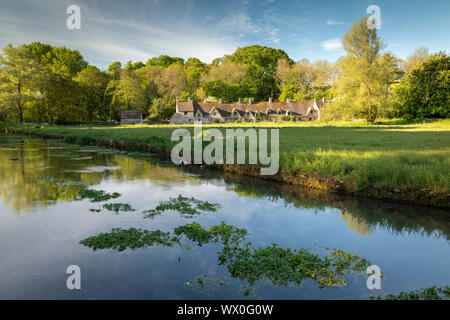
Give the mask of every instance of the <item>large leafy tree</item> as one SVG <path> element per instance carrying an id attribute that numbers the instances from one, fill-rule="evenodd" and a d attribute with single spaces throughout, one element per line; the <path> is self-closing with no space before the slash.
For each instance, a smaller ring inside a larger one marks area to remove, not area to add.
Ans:
<path id="1" fill-rule="evenodd" d="M 418 48 L 409 56 L 405 62 L 405 69 L 406 71 L 410 71 L 412 70 L 420 67 L 424 61 L 428 59 L 430 55 L 428 50 L 427 48 L 422 46 Z"/>
<path id="2" fill-rule="evenodd" d="M 367 17 L 363 17 L 359 22 L 353 24 L 350 30 L 343 36 L 343 46 L 347 53 L 338 63 L 340 74 L 337 84 L 337 93 L 340 98 L 336 108 L 326 108 L 335 116 L 353 118 L 364 118 L 369 122 L 374 122 L 378 116 L 386 112 L 386 108 L 389 109 L 390 85 L 401 76 L 399 61 L 396 57 L 389 53 L 381 53 L 385 46 L 378 36 L 376 29 L 369 29 L 367 25 Z"/>
<path id="3" fill-rule="evenodd" d="M 275 74 L 279 58 L 280 59 L 285 59 L 292 62 L 287 53 L 280 49 L 276 49 L 257 45 L 250 46 L 238 48 L 230 57 L 234 63 L 242 64 L 246 66 L 246 74 L 241 84 L 243 87 L 248 88 L 248 96 L 253 97 L 259 100 L 265 100 L 278 94 L 278 89 L 276 83 Z"/>
<path id="4" fill-rule="evenodd" d="M 203 75 L 207 72 L 207 65 L 199 60 L 198 58 L 188 58 L 185 63 L 186 76 L 187 80 L 187 85 L 186 85 L 188 92 L 192 93 L 193 94 L 199 88 L 200 84 L 200 80 Z"/>
<path id="5" fill-rule="evenodd" d="M 432 55 L 416 68 L 409 71 L 403 79 L 398 84 L 394 86 L 396 106 L 398 111 L 398 115 L 408 118 L 443 117 L 450 117 L 450 56 L 443 52 Z"/>
<path id="6" fill-rule="evenodd" d="M 184 63 L 184 59 L 177 57 L 171 57 L 167 55 L 159 55 L 161 56 L 151 58 L 147 61 L 146 66 L 150 66 L 167 67 L 173 64 L 177 63 L 183 65 Z"/>
<path id="7" fill-rule="evenodd" d="M 74 79 L 80 86 L 81 94 L 80 103 L 86 112 L 86 121 L 89 121 L 108 118 L 108 113 L 104 103 L 105 101 L 105 91 L 107 87 L 109 79 L 108 74 L 99 70 L 96 66 L 89 65 L 80 72 L 78 74 Z"/>
<path id="8" fill-rule="evenodd" d="M 110 76 L 112 80 L 119 80 L 120 78 L 121 64 L 119 61 L 115 61 L 107 68 L 107 72 Z"/>
<path id="9" fill-rule="evenodd" d="M 48 70 L 56 74 L 72 78 L 76 76 L 80 71 L 88 65 L 79 51 L 67 48 L 68 47 L 53 47 L 49 45 L 38 42 L 34 42 L 25 46 L 33 53 L 33 54 L 40 64 L 44 66 Z"/>
<path id="10" fill-rule="evenodd" d="M 41 87 L 43 92 L 45 92 L 43 99 L 37 104 L 36 108 L 37 116 L 40 121 L 46 121 L 59 124 L 73 122 L 80 122 L 88 120 L 84 115 L 85 113 L 80 100 L 82 93 L 77 82 L 65 76 L 50 72 L 48 81 L 44 82 Z"/>
<path id="11" fill-rule="evenodd" d="M 24 122 L 24 106 L 28 103 L 34 101 L 42 95 L 39 88 L 44 79 L 42 75 L 42 69 L 39 63 L 35 60 L 33 55 L 29 49 L 24 46 L 16 47 L 9 45 L 3 49 L 3 54 L 0 55 L 0 98 L 4 106 L 9 112 L 9 118 L 13 118 L 16 113 L 20 122 Z"/>
<path id="12" fill-rule="evenodd" d="M 120 76 L 120 80 L 118 80 L 112 84 L 112 91 L 109 87 L 112 97 L 111 102 L 113 106 L 111 110 L 113 110 L 111 114 L 114 118 L 118 118 L 120 115 L 120 111 L 125 110 L 141 110 L 145 116 L 147 112 L 148 101 L 140 78 L 135 71 L 126 70 L 122 70 Z"/>

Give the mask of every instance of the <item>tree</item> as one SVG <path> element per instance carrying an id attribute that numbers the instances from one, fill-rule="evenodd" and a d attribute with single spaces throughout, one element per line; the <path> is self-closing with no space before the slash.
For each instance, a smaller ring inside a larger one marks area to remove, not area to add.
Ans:
<path id="1" fill-rule="evenodd" d="M 294 63 L 286 59 L 280 59 L 278 62 L 275 77 L 279 85 L 281 93 L 279 97 L 280 101 L 284 101 L 288 98 L 299 101 L 303 99 L 311 90 L 312 85 L 316 78 L 314 66 L 306 58 L 296 63 Z"/>
<path id="2" fill-rule="evenodd" d="M 123 110 L 139 110 L 146 114 L 147 112 L 148 101 L 142 86 L 141 80 L 138 76 L 135 71 L 122 70 L 120 75 L 120 79 L 114 85 L 114 89 L 113 96 L 111 102 L 114 105 L 113 109 L 116 111 L 115 118 L 119 117 L 117 113 Z"/>
<path id="3" fill-rule="evenodd" d="M 186 60 L 185 67 L 187 79 L 187 90 L 191 93 L 193 93 L 199 88 L 200 84 L 200 80 L 203 75 L 207 72 L 207 68 L 206 64 L 201 62 L 198 58 L 189 58 Z"/>
<path id="4" fill-rule="evenodd" d="M 175 112 L 175 99 L 169 94 L 171 93 L 167 93 L 162 96 L 162 97 L 154 99 L 151 106 L 149 110 L 150 118 L 155 121 L 168 120 Z"/>
<path id="5" fill-rule="evenodd" d="M 119 61 L 115 61 L 117 62 L 113 62 L 107 69 L 107 72 L 113 80 L 119 80 L 120 78 L 121 64 Z"/>
<path id="6" fill-rule="evenodd" d="M 126 70 L 137 70 L 144 67 L 145 65 L 141 62 L 137 61 L 139 62 L 132 63 L 131 59 L 130 61 L 128 61 L 125 67 Z"/>
<path id="7" fill-rule="evenodd" d="M 89 65 L 80 72 L 79 71 L 78 75 L 73 79 L 80 84 L 81 96 L 81 101 L 80 102 L 86 111 L 87 116 L 86 121 L 91 121 L 95 119 L 104 119 L 108 117 L 107 111 L 104 108 L 105 91 L 108 84 L 109 78 L 107 74 L 101 71 L 95 66 Z"/>
<path id="8" fill-rule="evenodd" d="M 279 58 L 291 61 L 287 53 L 280 49 L 276 49 L 257 45 L 238 48 L 230 57 L 234 63 L 242 64 L 246 66 L 246 74 L 241 84 L 243 87 L 248 88 L 248 96 L 252 96 L 259 100 L 267 100 L 268 98 L 278 94 L 278 89 L 276 84 L 275 75 Z"/>
<path id="9" fill-rule="evenodd" d="M 226 57 L 223 62 L 218 65 L 213 65 L 210 69 L 208 73 L 202 80 L 205 81 L 218 80 L 228 84 L 235 83 L 237 84 L 242 82 L 246 75 L 247 68 L 244 64 L 240 64 L 236 63 L 229 58 Z"/>
<path id="10" fill-rule="evenodd" d="M 84 111 L 80 102 L 82 95 L 79 84 L 70 78 L 56 73 L 50 73 L 48 81 L 44 82 L 41 87 L 42 92 L 46 93 L 36 106 L 36 111 L 40 121 L 45 121 L 59 124 L 71 122 L 80 122 L 88 120 L 84 115 Z"/>
<path id="11" fill-rule="evenodd" d="M 184 59 L 177 57 L 171 57 L 167 55 L 159 55 L 161 56 L 151 58 L 147 61 L 146 66 L 150 66 L 167 67 L 173 64 L 177 63 L 183 65 L 184 63 Z"/>
<path id="12" fill-rule="evenodd" d="M 429 56 L 420 66 L 409 71 L 406 75 L 398 84 L 394 86 L 396 107 L 398 111 L 398 115 L 408 118 L 443 117 L 450 117 L 450 56 L 443 52 Z"/>
<path id="13" fill-rule="evenodd" d="M 79 72 L 88 65 L 79 51 L 70 49 L 65 47 L 53 47 L 50 45 L 38 42 L 34 42 L 28 45 L 25 45 L 32 53 L 40 64 L 46 68 L 47 70 L 57 74 L 72 78 Z"/>
<path id="14" fill-rule="evenodd" d="M 36 60 L 30 50 L 24 46 L 14 48 L 11 44 L 3 49 L 3 53 L 0 57 L 0 98 L 10 111 L 16 112 L 21 123 L 25 120 L 23 114 L 25 104 L 35 100 L 42 94 L 38 89 L 40 84 L 44 79 L 41 74 L 43 70 Z"/>
<path id="15" fill-rule="evenodd" d="M 422 47 L 417 48 L 407 59 L 405 63 L 405 68 L 406 72 L 407 72 L 420 67 L 425 60 L 430 56 L 429 52 L 427 48 L 422 46 Z"/>
<path id="16" fill-rule="evenodd" d="M 185 90 L 187 82 L 186 73 L 182 65 L 178 64 L 173 64 L 168 67 L 163 69 L 158 79 L 156 79 L 156 83 L 158 90 L 158 92 L 161 96 L 169 92 L 172 97 L 177 97 Z"/>
<path id="17" fill-rule="evenodd" d="M 399 61 L 396 57 L 389 53 L 381 54 L 384 47 L 383 42 L 378 38 L 376 29 L 369 29 L 367 25 L 367 17 L 363 17 L 358 23 L 354 23 L 351 28 L 343 37 L 343 45 L 348 55 L 338 61 L 340 73 L 337 83 L 336 91 L 340 99 L 335 109 L 331 108 L 327 111 L 334 112 L 338 112 L 332 116 L 340 116 L 346 118 L 364 118 L 369 122 L 373 123 L 379 115 L 384 113 L 389 107 L 390 85 L 401 76 Z"/>
<path id="18" fill-rule="evenodd" d="M 243 90 L 239 83 L 225 83 L 220 80 L 210 80 L 203 83 L 202 88 L 206 96 L 210 96 L 222 99 L 223 101 L 232 102 L 236 101 L 247 93 Z"/>
<path id="19" fill-rule="evenodd" d="M 319 60 L 314 63 L 315 83 L 317 85 L 322 85 L 320 86 L 329 85 L 333 85 L 335 82 L 338 75 L 338 70 L 335 64 L 331 63 L 326 60 Z"/>

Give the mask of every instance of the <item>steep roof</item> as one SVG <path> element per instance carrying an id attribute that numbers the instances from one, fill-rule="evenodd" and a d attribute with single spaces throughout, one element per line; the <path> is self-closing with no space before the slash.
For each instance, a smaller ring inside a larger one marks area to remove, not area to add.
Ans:
<path id="1" fill-rule="evenodd" d="M 194 105 L 193 101 L 182 102 L 178 101 L 176 103 L 179 112 L 193 112 L 194 110 Z"/>

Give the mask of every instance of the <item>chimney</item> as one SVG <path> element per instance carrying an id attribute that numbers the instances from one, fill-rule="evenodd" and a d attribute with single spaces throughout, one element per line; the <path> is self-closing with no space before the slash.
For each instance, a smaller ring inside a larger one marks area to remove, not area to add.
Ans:
<path id="1" fill-rule="evenodd" d="M 222 98 L 219 99 L 219 104 L 222 104 Z"/>
<path id="2" fill-rule="evenodd" d="M 203 102 L 205 103 L 209 102 L 207 100 L 207 98 L 204 98 Z"/>
<path id="3" fill-rule="evenodd" d="M 188 102 L 192 101 L 191 100 L 190 96 L 189 98 L 188 96 Z"/>
<path id="4" fill-rule="evenodd" d="M 251 98 L 250 97 L 248 100 L 248 104 L 250 104 L 251 106 L 252 102 Z"/>
<path id="5" fill-rule="evenodd" d="M 178 107 L 179 98 L 177 96 L 176 99 L 176 113 L 178 113 L 179 112 Z"/>
<path id="6" fill-rule="evenodd" d="M 269 100 L 269 104 L 272 104 L 272 97 L 270 97 Z"/>
<path id="7" fill-rule="evenodd" d="M 179 97 L 176 97 L 176 102 L 179 102 Z"/>
<path id="8" fill-rule="evenodd" d="M 240 97 L 238 100 L 239 105 L 240 104 L 241 104 L 242 101 Z"/>
<path id="9" fill-rule="evenodd" d="M 286 99 L 286 103 L 290 103 L 291 101 L 289 97 L 287 98 Z"/>
<path id="10" fill-rule="evenodd" d="M 325 97 L 323 97 L 322 102 L 325 102 Z"/>

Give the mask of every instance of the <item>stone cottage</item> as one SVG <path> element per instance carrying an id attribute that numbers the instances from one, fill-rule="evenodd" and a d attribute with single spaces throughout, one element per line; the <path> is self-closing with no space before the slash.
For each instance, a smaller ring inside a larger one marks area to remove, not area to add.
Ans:
<path id="1" fill-rule="evenodd" d="M 182 102 L 177 99 L 176 106 L 176 113 L 170 118 L 170 123 L 179 124 L 194 123 L 194 121 L 202 121 L 202 123 L 253 121 L 275 121 L 282 117 L 292 118 L 296 121 L 312 121 L 320 118 L 320 109 L 326 100 L 318 101 L 291 102 L 288 98 L 286 102 L 273 102 L 271 98 L 266 102 L 252 103 L 251 99 L 247 104 L 240 101 L 233 103 L 212 102 L 195 102 L 190 99 L 186 102 Z"/>

